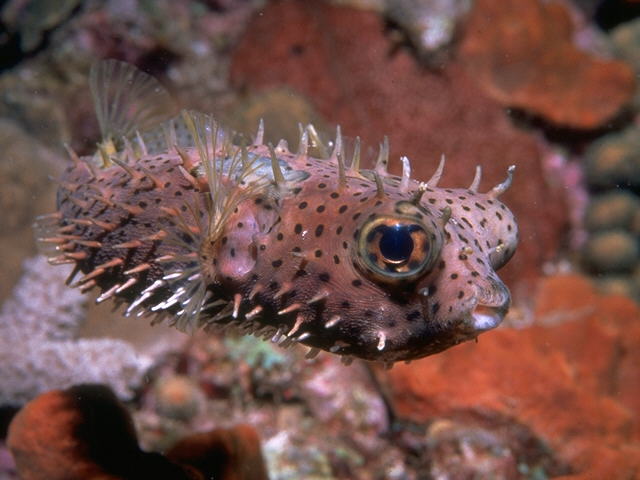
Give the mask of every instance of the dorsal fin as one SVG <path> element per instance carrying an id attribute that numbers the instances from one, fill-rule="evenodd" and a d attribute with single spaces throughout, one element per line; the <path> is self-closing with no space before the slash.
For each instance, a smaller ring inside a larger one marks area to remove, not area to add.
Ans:
<path id="1" fill-rule="evenodd" d="M 176 104 L 171 96 L 163 86 L 154 78 L 142 72 L 132 65 L 113 59 L 108 59 L 94 64 L 91 69 L 89 79 L 90 88 L 103 141 L 116 140 L 126 137 L 130 138 L 138 131 L 143 132 L 154 127 L 176 115 L 178 109 Z"/>

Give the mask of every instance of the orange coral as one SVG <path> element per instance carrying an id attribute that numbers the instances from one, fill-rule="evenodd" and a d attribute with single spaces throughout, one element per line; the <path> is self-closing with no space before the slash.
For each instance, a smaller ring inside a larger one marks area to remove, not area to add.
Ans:
<path id="1" fill-rule="evenodd" d="M 460 48 L 462 59 L 469 70 L 478 80 L 486 92 L 506 106 L 521 108 L 560 126 L 582 129 L 597 128 L 616 115 L 632 98 L 635 86 L 634 74 L 631 68 L 622 62 L 598 58 L 577 48 L 573 40 L 573 25 L 568 11 L 558 3 L 551 2 L 510 0 L 498 2 L 490 0 L 477 0 L 465 29 L 465 35 Z"/>
<path id="2" fill-rule="evenodd" d="M 180 441 L 166 456 L 142 451 L 139 447 L 132 420 L 125 408 L 107 387 L 96 385 L 81 385 L 65 390 L 52 391 L 41 395 L 24 407 L 10 423 L 7 443 L 14 457 L 18 473 L 23 480 L 83 480 L 89 478 L 112 480 L 159 478 L 170 480 L 202 480 L 215 477 L 224 480 L 259 480 L 268 478 L 256 432 L 248 426 L 217 430 L 191 436 Z"/>
<path id="3" fill-rule="evenodd" d="M 277 1 L 269 3 L 250 23 L 233 56 L 231 76 L 235 86 L 258 90 L 285 85 L 307 96 L 323 117 L 340 124 L 345 132 L 355 132 L 362 136 L 363 145 L 374 145 L 385 135 L 389 135 L 392 159 L 404 154 L 411 158 L 414 178 L 426 180 L 430 177 L 441 155 L 445 154 L 449 162 L 441 184 L 457 186 L 470 182 L 476 165 L 482 165 L 486 185 L 499 182 L 507 165 L 516 164 L 518 169 L 513 189 L 505 194 L 506 202 L 517 216 L 522 238 L 535 240 L 522 242 L 515 257 L 502 271 L 507 284 L 537 276 L 543 263 L 553 258 L 565 231 L 567 216 L 562 193 L 545 181 L 542 165 L 542 153 L 534 138 L 513 126 L 502 105 L 485 94 L 462 62 L 454 59 L 438 73 L 426 70 L 403 49 L 391 56 L 392 42 L 385 34 L 383 22 L 376 13 L 328 5 L 324 2 Z"/>
<path id="4" fill-rule="evenodd" d="M 549 278 L 541 284 L 535 314 L 539 324 L 523 330 L 504 328 L 482 338 L 479 343 L 457 347 L 438 357 L 397 367 L 386 376 L 393 404 L 401 416 L 421 421 L 458 411 L 492 412 L 518 419 L 547 441 L 564 462 L 570 463 L 577 473 L 566 478 L 629 478 L 640 469 L 640 425 L 636 414 L 640 409 L 639 391 L 640 359 L 636 345 L 640 342 L 639 308 L 632 301 L 622 297 L 600 297 L 585 279 L 576 275 Z"/>

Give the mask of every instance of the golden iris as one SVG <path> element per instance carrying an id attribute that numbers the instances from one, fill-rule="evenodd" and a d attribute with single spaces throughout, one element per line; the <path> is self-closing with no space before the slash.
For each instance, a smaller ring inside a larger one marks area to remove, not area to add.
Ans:
<path id="1" fill-rule="evenodd" d="M 439 253 L 436 248 L 431 236 L 423 225 L 414 218 L 387 216 L 381 216 L 373 219 L 364 225 L 359 235 L 358 244 L 358 255 L 363 266 L 372 273 L 379 280 L 389 282 L 397 280 L 412 280 L 420 276 L 430 269 Z"/>

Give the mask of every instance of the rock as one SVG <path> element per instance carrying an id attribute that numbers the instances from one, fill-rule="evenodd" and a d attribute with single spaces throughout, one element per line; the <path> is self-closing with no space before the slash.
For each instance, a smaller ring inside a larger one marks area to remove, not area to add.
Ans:
<path id="1" fill-rule="evenodd" d="M 32 225 L 35 216 L 46 213 L 51 210 L 51 204 L 56 186 L 48 177 L 57 173 L 54 167 L 61 159 L 55 152 L 47 148 L 21 127 L 15 120 L 0 116 L 0 144 L 2 148 L 2 156 L 0 162 L 0 206 L 3 228 L 0 234 L 0 250 L 11 253 L 0 256 L 0 271 L 4 272 L 0 280 L 0 299 L 4 299 L 10 292 L 20 273 L 22 261 L 35 252 Z M 4 87 L 0 84 L 0 90 L 5 91 Z"/>
<path id="2" fill-rule="evenodd" d="M 459 411 L 446 416 L 431 419 L 424 432 L 405 428 L 394 441 L 413 450 L 418 471 L 432 478 L 462 478 L 466 479 L 485 478 L 516 479 L 525 478 L 548 478 L 570 472 L 569 466 L 557 460 L 546 444 L 529 429 L 510 418 L 492 414 L 482 415 L 477 412 Z"/>
<path id="3" fill-rule="evenodd" d="M 459 52 L 470 73 L 476 76 L 485 91 L 505 106 L 521 109 L 561 127 L 576 129 L 596 129 L 617 115 L 632 99 L 635 87 L 634 71 L 624 62 L 598 58 L 578 48 L 573 39 L 573 25 L 569 12 L 559 3 L 536 0 L 523 3 L 517 0 L 494 2 L 490 0 L 477 0 L 474 5 L 466 25 Z"/>
<path id="4" fill-rule="evenodd" d="M 182 107 L 217 113 L 228 96 L 227 70 L 229 46 L 242 31 L 248 17 L 255 8 L 255 1 L 236 0 L 198 3 L 195 9 L 182 2 L 160 2 L 150 9 L 147 5 L 135 2 L 123 4 L 119 1 L 88 3 L 75 0 L 63 0 L 57 2 L 13 0 L 1 14 L 8 27 L 1 43 L 16 41 L 14 57 L 6 61 L 17 63 L 14 68 L 5 70 L 0 77 L 0 90 L 7 93 L 0 98 L 0 115 L 13 118 L 38 140 L 55 148 L 66 142 L 78 153 L 92 155 L 100 135 L 86 83 L 90 65 L 98 59 L 113 58 L 132 63 L 168 84 L 180 98 Z M 21 40 L 35 46 L 38 54 L 25 56 L 16 44 Z"/>
<path id="5" fill-rule="evenodd" d="M 431 68 L 439 68 L 441 64 L 445 63 L 450 54 L 451 45 L 459 34 L 460 25 L 471 6 L 471 0 L 387 0 L 384 15 L 401 29 L 420 59 Z"/>
<path id="6" fill-rule="evenodd" d="M 279 480 L 293 480 L 300 478 L 315 480 L 333 480 L 331 460 L 328 454 L 318 442 L 306 443 L 295 433 L 284 430 L 276 434 L 266 442 L 264 448 L 270 472 L 274 472 L 274 477 Z M 344 447 L 340 453 L 344 455 Z M 353 478 L 351 475 L 345 478 Z"/>
<path id="7" fill-rule="evenodd" d="M 379 437 L 389 430 L 389 421 L 387 408 L 370 376 L 365 363 L 356 362 L 349 369 L 348 375 L 344 371 L 344 365 L 338 360 L 323 356 L 318 359 L 313 368 L 306 368 L 300 381 L 300 395 L 305 400 L 309 413 L 325 426 L 337 430 L 349 424 L 351 430 L 350 443 L 358 448 L 360 452 L 376 455 L 384 448 Z"/>
<path id="8" fill-rule="evenodd" d="M 46 34 L 57 27 L 66 20 L 78 6 L 80 0 L 64 0 L 55 5 L 46 2 L 36 1 L 12 1 L 3 7 L 2 16 L 3 22 L 11 33 L 19 35 L 21 49 L 25 52 L 31 52 L 41 45 Z"/>
<path id="9" fill-rule="evenodd" d="M 640 348 L 640 308 L 625 297 L 599 296 L 587 279 L 577 276 L 558 276 L 544 280 L 538 289 L 534 311 L 536 322 L 533 326 L 520 330 L 503 328 L 483 337 L 478 344 L 460 345 L 440 355 L 406 365 L 400 365 L 380 376 L 389 390 L 391 403 L 397 414 L 419 423 L 465 411 L 509 417 L 529 428 L 550 447 L 560 461 L 569 465 L 573 473 L 562 479 L 605 478 L 631 478 L 640 468 L 640 423 L 638 416 L 640 409 Z"/>
<path id="10" fill-rule="evenodd" d="M 138 397 L 139 403 L 148 409 L 136 412 L 135 417 L 141 444 L 148 450 L 165 451 L 191 428 L 203 430 L 249 422 L 262 434 L 264 456 L 272 479 L 303 479 L 369 478 L 371 472 L 385 472 L 384 478 L 399 480 L 411 478 L 414 471 L 405 461 L 407 453 L 387 435 L 391 429 L 387 406 L 366 364 L 356 361 L 346 369 L 338 356 L 323 352 L 311 359 L 308 348 L 298 345 L 285 349 L 255 337 L 224 335 L 201 331 L 192 336 L 181 352 L 160 359 L 153 372 L 162 377 L 184 374 L 197 381 L 207 397 L 205 405 L 187 424 L 162 417 L 150 410 L 157 402 L 155 389 L 149 389 Z"/>
<path id="11" fill-rule="evenodd" d="M 224 480 L 255 480 L 267 478 L 257 435 L 252 428 L 243 426 L 233 429 L 207 432 L 182 439 L 166 456 L 141 451 L 132 419 L 124 406 L 107 387 L 87 384 L 73 387 L 67 390 L 56 390 L 41 395 L 26 405 L 14 418 L 9 427 L 7 444 L 14 458 L 18 474 L 22 480 L 83 480 L 89 478 L 99 478 L 103 480 L 121 480 L 147 478 L 174 480 L 203 480 L 215 477 Z"/>
<path id="12" fill-rule="evenodd" d="M 166 417 L 178 420 L 188 420 L 192 418 L 197 414 L 201 407 L 203 393 L 196 383 L 188 377 L 184 375 L 176 375 L 169 377 L 159 379 L 155 385 L 156 400 L 157 402 L 156 409 L 159 414 Z"/>
<path id="13" fill-rule="evenodd" d="M 152 362 L 152 358 L 133 348 L 131 344 L 121 340 L 109 338 L 81 338 L 80 332 L 86 321 L 86 297 L 76 289 L 69 288 L 65 283 L 72 269 L 50 266 L 44 256 L 36 256 L 24 262 L 24 270 L 11 296 L 0 307 L 0 405 L 21 406 L 40 394 L 50 390 L 66 388 L 77 383 L 94 383 L 109 384 L 120 398 L 129 399 L 134 395 L 134 389 L 143 383 L 144 377 Z"/>
<path id="14" fill-rule="evenodd" d="M 3 219 L 4 228 L 0 236 L 15 235 L 15 232 L 31 226 L 34 216 L 47 210 L 49 197 L 53 193 L 49 176 L 55 172 L 50 164 L 55 162 L 55 155 L 38 142 L 14 122 L 5 118 L 0 118 L 0 143 L 3 147 L 2 156 L 3 160 L 0 164 L 0 209 L 4 212 Z M 27 160 L 34 163 L 30 168 L 25 168 L 24 164 Z M 40 194 L 35 196 L 35 191 Z"/>
<path id="15" fill-rule="evenodd" d="M 589 237 L 583 251 L 583 257 L 585 265 L 592 273 L 612 273 L 629 272 L 633 270 L 640 258 L 640 247 L 636 236 L 626 231 L 619 229 L 614 230 L 594 233 Z"/>
<path id="16" fill-rule="evenodd" d="M 347 136 L 359 135 L 362 139 L 365 153 L 388 135 L 391 147 L 392 171 L 400 172 L 399 155 L 406 155 L 412 160 L 413 176 L 427 180 L 432 174 L 441 155 L 446 153 L 448 162 L 441 186 L 469 186 L 476 165 L 482 165 L 485 177 L 481 188 L 487 189 L 503 180 L 508 165 L 518 165 L 514 186 L 503 198 L 518 217 L 523 238 L 534 239 L 521 245 L 514 258 L 503 272 L 507 280 L 533 278 L 539 273 L 540 265 L 554 256 L 560 242 L 567 219 L 562 192 L 545 181 L 541 164 L 541 152 L 533 137 L 516 129 L 505 115 L 501 105 L 483 93 L 461 63 L 453 61 L 437 73 L 424 69 L 403 49 L 390 57 L 391 46 L 380 17 L 373 13 L 328 5 L 323 2 L 278 1 L 269 3 L 259 15 L 254 16 L 234 53 L 231 68 L 232 84 L 250 91 L 261 91 L 286 85 L 307 97 L 325 119 L 339 123 Z"/>

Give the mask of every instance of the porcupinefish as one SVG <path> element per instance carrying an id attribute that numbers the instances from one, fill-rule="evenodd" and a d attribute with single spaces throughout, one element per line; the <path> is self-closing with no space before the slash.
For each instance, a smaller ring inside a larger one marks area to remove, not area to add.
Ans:
<path id="1" fill-rule="evenodd" d="M 113 298 L 126 315 L 166 318 L 180 329 L 227 327 L 287 346 L 298 342 L 310 347 L 308 357 L 322 350 L 341 355 L 346 364 L 354 357 L 391 363 L 437 353 L 499 325 L 510 304 L 510 292 L 494 272 L 509 260 L 516 248 L 519 233 L 513 214 L 497 198 L 511 185 L 513 166 L 504 182 L 485 193 L 479 193 L 480 168 L 468 189 L 438 189 L 444 160 L 427 183 L 411 179 L 409 159 L 402 157 L 402 176 L 387 173 L 388 143 L 382 142 L 374 169 L 360 168 L 360 147 L 357 139 L 349 163 L 339 128 L 333 145 L 324 145 L 312 125 L 301 129 L 298 149 L 293 153 L 284 141 L 275 146 L 264 144 L 262 123 L 252 142 L 239 141 L 207 115 L 189 111 L 162 126 L 164 144 L 151 146 L 150 135 L 135 131 L 158 117 L 153 111 L 166 97 L 158 82 L 132 66 L 109 60 L 94 68 L 90 80 L 104 139 L 95 155 L 81 158 L 71 151 L 72 163 L 60 177 L 56 213 L 37 219 L 39 243 L 48 247 L 52 264 L 70 263 L 76 265 L 68 281 L 82 290 L 99 289 L 98 303 Z M 132 107 L 126 103 L 133 94 L 154 99 L 151 106 Z"/>

